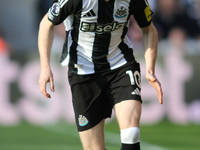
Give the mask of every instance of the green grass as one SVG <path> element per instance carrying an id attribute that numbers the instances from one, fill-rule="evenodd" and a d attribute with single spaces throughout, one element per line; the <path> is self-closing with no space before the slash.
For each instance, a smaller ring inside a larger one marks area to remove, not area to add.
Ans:
<path id="1" fill-rule="evenodd" d="M 200 150 L 200 125 L 196 125 L 192 124 L 188 125 L 181 125 L 183 126 L 172 124 L 166 121 L 154 126 L 142 126 L 141 129 L 141 136 L 142 140 L 147 141 L 150 143 L 156 144 L 157 145 L 161 145 L 164 147 L 166 147 L 172 150 Z"/>
<path id="2" fill-rule="evenodd" d="M 50 131 L 52 130 L 48 128 L 50 127 L 43 127 L 35 126 L 24 123 L 23 124 L 13 127 L 0 127 L 0 150 L 54 150 L 81 149 L 81 144 L 79 138 L 72 136 L 68 136 L 68 134 L 64 134 L 66 130 L 63 130 L 63 134 L 55 130 L 56 131 Z M 74 129 L 76 127 L 72 126 L 73 130 Z"/>
<path id="3" fill-rule="evenodd" d="M 78 134 L 74 125 L 72 125 L 61 123 L 54 125 L 42 127 L 40 126 L 35 126 L 25 123 L 23 123 L 17 126 L 11 127 L 0 126 L 0 150 L 81 150 L 82 148 L 81 143 L 79 139 Z M 141 125 L 141 139 L 142 141 L 141 146 L 144 150 L 148 150 L 148 146 L 146 142 L 151 145 L 156 145 L 165 148 L 169 150 L 200 150 L 200 143 L 199 145 L 200 138 L 200 125 L 187 125 L 181 126 L 172 124 L 166 121 L 164 121 L 158 124 L 149 126 L 145 125 Z M 119 135 L 119 129 L 117 124 L 114 120 L 113 122 L 109 123 L 105 126 L 106 136 L 106 148 L 109 150 L 120 150 Z"/>

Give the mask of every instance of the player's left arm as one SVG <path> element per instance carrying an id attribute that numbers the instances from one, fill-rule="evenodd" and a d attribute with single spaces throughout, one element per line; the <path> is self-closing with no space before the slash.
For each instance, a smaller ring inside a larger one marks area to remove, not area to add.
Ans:
<path id="1" fill-rule="evenodd" d="M 155 68 L 157 53 L 158 35 L 157 31 L 155 27 L 151 21 L 151 24 L 148 26 L 144 28 L 142 28 L 143 34 L 143 38 L 145 50 L 145 54 L 146 70 L 146 78 L 152 86 L 156 89 L 158 97 L 160 104 L 163 104 L 163 94 L 161 84 L 157 78 L 155 74 Z"/>

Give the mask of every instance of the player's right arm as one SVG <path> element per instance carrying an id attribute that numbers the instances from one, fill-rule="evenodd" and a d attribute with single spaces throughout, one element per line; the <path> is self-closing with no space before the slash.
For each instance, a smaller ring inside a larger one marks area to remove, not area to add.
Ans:
<path id="1" fill-rule="evenodd" d="M 46 86 L 49 81 L 50 83 L 50 87 L 52 92 L 54 92 L 53 74 L 51 70 L 50 63 L 50 57 L 52 45 L 54 37 L 54 26 L 59 24 L 63 22 L 67 17 L 73 13 L 74 15 L 80 9 L 76 9 L 75 5 L 81 6 L 81 0 L 70 0 L 62 1 L 54 0 L 48 12 L 44 17 L 40 23 L 38 39 L 38 43 L 40 58 L 41 69 L 39 81 L 40 90 L 46 98 L 50 98 L 51 96 L 46 90 Z"/>
<path id="2" fill-rule="evenodd" d="M 51 96 L 48 92 L 47 94 L 46 87 L 47 83 L 50 82 L 50 87 L 52 92 L 54 92 L 54 85 L 53 78 L 53 74 L 51 70 L 50 63 L 50 57 L 52 45 L 54 37 L 54 25 L 48 20 L 48 16 L 46 14 L 40 23 L 38 39 L 38 45 L 40 57 L 40 62 L 41 68 L 39 80 L 39 84 L 40 90 L 45 97 L 47 98 L 51 98 Z"/>

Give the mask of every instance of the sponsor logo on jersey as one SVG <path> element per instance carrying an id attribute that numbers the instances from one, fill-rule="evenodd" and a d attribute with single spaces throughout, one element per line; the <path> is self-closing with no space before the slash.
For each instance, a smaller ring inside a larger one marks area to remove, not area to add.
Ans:
<path id="1" fill-rule="evenodd" d="M 58 16 L 60 12 L 60 4 L 58 3 L 54 3 L 52 6 L 50 12 L 51 10 L 51 14 L 55 15 L 53 16 Z"/>
<path id="2" fill-rule="evenodd" d="M 84 126 L 88 124 L 88 122 L 89 122 L 85 116 L 81 115 L 79 115 L 78 121 L 80 126 Z"/>
<path id="3" fill-rule="evenodd" d="M 127 22 L 122 22 L 122 23 L 114 21 L 114 22 L 106 24 L 90 23 L 86 22 L 82 22 L 80 28 L 81 31 L 86 32 L 93 32 L 100 33 L 111 32 L 115 30 L 117 30 L 126 26 L 127 24 Z"/>
<path id="4" fill-rule="evenodd" d="M 125 7 L 121 6 L 119 10 L 118 8 L 115 15 L 115 17 L 120 18 L 126 17 L 128 13 L 127 9 Z"/>

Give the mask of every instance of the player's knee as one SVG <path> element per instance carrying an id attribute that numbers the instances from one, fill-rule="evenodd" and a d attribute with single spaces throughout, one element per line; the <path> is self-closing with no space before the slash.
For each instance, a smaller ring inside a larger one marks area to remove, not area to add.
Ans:
<path id="1" fill-rule="evenodd" d="M 130 128 L 129 128 L 121 130 L 121 142 L 125 144 L 134 144 L 140 142 L 140 129 L 137 127 L 132 127 Z"/>

